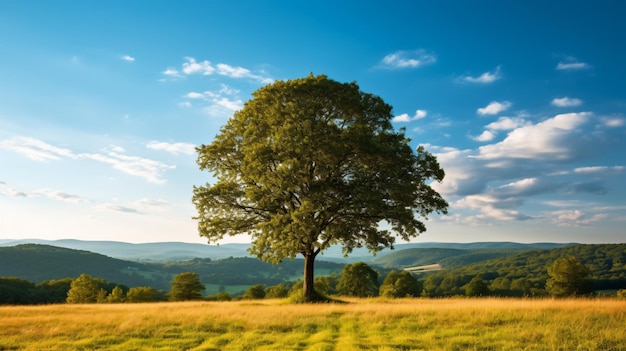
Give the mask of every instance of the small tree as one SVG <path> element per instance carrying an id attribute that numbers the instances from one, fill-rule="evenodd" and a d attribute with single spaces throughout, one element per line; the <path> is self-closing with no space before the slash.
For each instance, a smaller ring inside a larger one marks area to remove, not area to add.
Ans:
<path id="1" fill-rule="evenodd" d="M 202 298 L 202 293 L 206 288 L 201 282 L 197 273 L 191 272 L 184 272 L 176 275 L 171 282 L 171 289 L 168 295 L 170 300 L 174 301 L 197 300 Z"/>
<path id="2" fill-rule="evenodd" d="M 361 262 L 359 262 L 352 264 L 347 264 L 344 268 L 339 279 L 337 288 L 342 295 L 358 297 L 370 297 L 378 295 L 378 273 L 365 263 Z"/>
<path id="3" fill-rule="evenodd" d="M 74 303 L 78 304 L 83 303 L 96 303 L 101 293 L 101 289 L 99 285 L 98 280 L 88 274 L 84 273 L 72 281 L 70 285 L 70 289 L 67 293 L 67 297 L 66 301 L 69 303 Z"/>
<path id="4" fill-rule="evenodd" d="M 258 284 L 249 287 L 242 297 L 244 299 L 262 299 L 265 297 L 266 293 L 263 284 Z"/>
<path id="5" fill-rule="evenodd" d="M 394 131 L 392 108 L 379 97 L 362 91 L 356 83 L 340 83 L 323 76 L 310 76 L 306 78 L 275 82 L 254 92 L 253 97 L 222 128 L 211 144 L 199 146 L 197 162 L 201 170 L 208 170 L 214 177 L 214 183 L 194 187 L 193 202 L 197 209 L 198 233 L 215 243 L 227 235 L 247 234 L 252 237 L 251 253 L 263 260 L 274 263 L 301 255 L 304 259 L 303 300 L 309 302 L 320 299 L 314 288 L 314 261 L 318 254 L 334 245 L 341 245 L 346 256 L 355 248 L 366 247 L 373 252 L 392 246 L 397 237 L 407 241 L 425 231 L 424 221 L 431 212 L 446 213 L 448 203 L 429 185 L 432 180 L 441 181 L 445 175 L 435 157 L 420 146 L 415 152 L 403 130 Z"/>
<path id="6" fill-rule="evenodd" d="M 271 286 L 265 289 L 265 298 L 271 299 L 272 298 L 283 298 L 288 296 L 289 290 L 284 284 L 280 284 L 272 286 Z"/>
<path id="7" fill-rule="evenodd" d="M 115 286 L 111 292 L 107 297 L 107 302 L 112 303 L 119 303 L 124 302 L 125 298 L 125 294 L 122 288 L 118 285 L 116 286 Z"/>
<path id="8" fill-rule="evenodd" d="M 224 291 L 220 291 L 216 296 L 216 300 L 219 301 L 231 301 L 232 299 L 231 295 L 228 292 Z"/>
<path id="9" fill-rule="evenodd" d="M 161 300 L 161 292 L 152 287 L 142 286 L 144 287 L 134 287 L 129 289 L 126 295 L 126 300 L 129 302 L 134 303 L 153 302 Z"/>
<path id="10" fill-rule="evenodd" d="M 405 297 L 412 297 L 419 296 L 422 290 L 421 284 L 410 273 L 405 271 L 399 272 L 392 270 L 388 274 L 380 287 L 379 292 L 381 296 L 396 298 Z"/>
<path id="11" fill-rule="evenodd" d="M 557 259 L 548 269 L 549 278 L 546 283 L 546 290 L 552 297 L 564 297 L 590 294 L 593 290 L 590 279 L 590 270 L 582 264 L 579 260 L 572 256 Z"/>
<path id="12" fill-rule="evenodd" d="M 476 275 L 470 282 L 463 287 L 465 291 L 466 296 L 476 297 L 481 296 L 485 296 L 489 294 L 489 289 L 487 285 L 483 279 Z"/>

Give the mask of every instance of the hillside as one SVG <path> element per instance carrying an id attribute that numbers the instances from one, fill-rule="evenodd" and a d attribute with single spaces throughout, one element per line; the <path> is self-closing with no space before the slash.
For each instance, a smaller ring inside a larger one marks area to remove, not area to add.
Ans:
<path id="1" fill-rule="evenodd" d="M 203 284 L 225 288 L 231 286 L 243 287 L 256 284 L 274 285 L 283 282 L 292 282 L 302 278 L 303 260 L 287 260 L 277 266 L 249 257 L 229 258 L 217 260 L 198 258 L 191 260 L 162 263 L 143 263 L 121 260 L 90 252 L 37 244 L 24 244 L 12 247 L 0 247 L 0 276 L 8 277 L 12 276 L 38 283 L 44 281 L 78 276 L 85 273 L 130 287 L 141 286 L 150 286 L 163 290 L 169 290 L 172 277 L 179 273 L 189 271 L 198 273 Z M 316 263 L 316 275 L 338 274 L 343 268 L 343 264 L 320 261 Z"/>
<path id="2" fill-rule="evenodd" d="M 400 247 L 400 249 L 377 258 L 373 259 L 371 263 L 388 268 L 394 268 L 434 264 L 438 263 L 444 268 L 451 268 L 463 266 L 474 263 L 514 255 L 527 250 L 542 249 L 551 249 L 571 246 L 576 244 L 537 243 L 533 244 L 526 244 L 503 242 L 501 243 L 485 243 L 451 244 L 438 246 L 434 243 L 423 244 L 418 247 L 406 248 L 409 244 Z"/>
<path id="3" fill-rule="evenodd" d="M 248 249 L 251 244 L 228 244 L 216 245 L 174 242 L 138 243 L 139 244 L 113 241 L 88 241 L 69 239 L 58 240 L 24 239 L 17 240 L 11 239 L 0 239 L 0 247 L 14 246 L 24 244 L 40 244 L 79 250 L 84 250 L 124 260 L 143 262 L 166 262 L 188 260 L 196 258 L 209 258 L 214 260 L 232 257 L 249 257 Z M 385 249 L 374 256 L 364 248 L 355 249 L 348 257 L 344 257 L 340 246 L 334 246 L 327 249 L 318 256 L 318 260 L 329 261 L 341 263 L 350 263 L 358 261 L 369 262 L 387 255 L 397 253 L 403 250 L 416 248 L 431 249 L 435 248 L 464 250 L 481 249 L 520 249 L 541 248 L 548 249 L 573 245 L 575 244 L 547 243 L 538 243 L 526 244 L 510 242 L 444 243 L 431 242 L 423 243 L 406 243 L 400 242 L 395 245 L 395 250 Z M 391 264 L 391 266 L 398 266 L 398 264 Z"/>
<path id="4" fill-rule="evenodd" d="M 134 262 L 115 259 L 96 253 L 80 250 L 75 250 L 47 245 L 33 244 L 24 244 L 12 247 L 0 247 L 0 276 L 14 276 L 37 283 L 48 280 L 53 280 L 71 277 L 76 277 L 84 273 L 110 281 L 131 286 L 147 285 L 151 281 L 129 272 L 133 270 L 151 270 L 148 266 Z"/>
<path id="5" fill-rule="evenodd" d="M 552 249 L 544 249 L 526 250 L 513 254 L 465 265 L 457 265 L 448 262 L 463 256 L 458 255 L 447 259 L 449 269 L 434 273 L 425 273 L 420 277 L 424 282 L 424 287 L 430 296 L 440 296 L 453 295 L 461 293 L 461 287 L 469 282 L 473 277 L 478 276 L 484 280 L 491 288 L 494 293 L 505 295 L 538 295 L 545 294 L 544 287 L 548 276 L 547 269 L 557 258 L 573 256 L 590 269 L 592 282 L 595 290 L 613 290 L 626 288 L 626 244 L 583 244 Z M 442 265 L 446 264 L 446 260 L 442 260 Z"/>

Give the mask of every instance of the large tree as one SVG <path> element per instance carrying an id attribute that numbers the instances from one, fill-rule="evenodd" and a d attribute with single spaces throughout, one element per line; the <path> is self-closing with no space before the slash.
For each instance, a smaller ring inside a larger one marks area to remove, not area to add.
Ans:
<path id="1" fill-rule="evenodd" d="M 587 295 L 593 292 L 593 288 L 589 278 L 591 274 L 589 269 L 579 261 L 575 256 L 558 258 L 548 269 L 549 278 L 546 283 L 546 290 L 551 296 L 558 297 L 562 297 L 582 295 Z"/>
<path id="2" fill-rule="evenodd" d="M 276 262 L 302 254 L 304 258 L 303 301 L 313 301 L 318 297 L 314 289 L 314 260 L 318 254 L 332 245 L 341 244 L 346 255 L 356 248 L 366 246 L 372 253 L 393 245 L 396 236 L 408 240 L 427 229 L 421 219 L 433 212 L 446 213 L 447 203 L 429 184 L 430 180 L 442 181 L 444 173 L 434 156 L 421 147 L 414 152 L 402 130 L 396 132 L 391 125 L 392 108 L 377 96 L 362 92 L 356 83 L 340 83 L 323 76 L 310 75 L 306 78 L 275 82 L 257 90 L 241 110 L 237 111 L 211 143 L 198 148 L 198 162 L 200 169 L 210 171 L 216 179 L 213 183 L 194 187 L 193 201 L 198 211 L 197 221 L 200 235 L 215 243 L 227 235 L 248 234 L 252 239 L 251 253 L 265 261 Z"/>

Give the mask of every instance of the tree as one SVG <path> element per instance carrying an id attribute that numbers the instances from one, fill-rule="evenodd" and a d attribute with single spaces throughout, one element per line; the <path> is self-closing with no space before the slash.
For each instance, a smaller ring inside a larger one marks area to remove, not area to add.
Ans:
<path id="1" fill-rule="evenodd" d="M 392 269 L 387 275 L 380 287 L 379 292 L 381 296 L 396 298 L 401 297 L 414 297 L 419 296 L 422 290 L 421 284 L 409 272 L 405 271 L 399 272 Z"/>
<path id="2" fill-rule="evenodd" d="M 175 275 L 171 282 L 171 289 L 169 295 L 169 299 L 173 301 L 195 300 L 203 298 L 201 292 L 205 290 L 205 286 L 201 282 L 197 273 L 189 272 L 185 272 Z"/>
<path id="3" fill-rule="evenodd" d="M 277 81 L 254 92 L 252 99 L 227 122 L 211 144 L 199 146 L 197 161 L 200 169 L 210 171 L 216 179 L 214 183 L 194 187 L 193 201 L 196 207 L 199 234 L 216 243 L 226 235 L 249 234 L 252 239 L 251 253 L 263 260 L 274 263 L 300 255 L 304 258 L 303 301 L 316 301 L 320 296 L 314 291 L 314 261 L 317 255 L 332 245 L 341 244 L 347 256 L 354 248 L 365 247 L 374 252 L 393 246 L 396 237 L 408 240 L 426 230 L 425 224 L 418 219 L 434 212 L 447 213 L 447 202 L 428 184 L 432 180 L 442 181 L 444 174 L 435 157 L 420 146 L 414 153 L 403 130 L 395 131 L 391 124 L 392 108 L 379 97 L 361 91 L 357 83 L 340 83 L 323 76 L 312 76 L 288 81 Z"/>
<path id="4" fill-rule="evenodd" d="M 485 296 L 489 294 L 489 289 L 487 285 L 483 279 L 479 276 L 475 276 L 470 282 L 463 287 L 465 291 L 465 295 L 473 297 Z"/>
<path id="5" fill-rule="evenodd" d="M 262 299 L 265 297 L 266 293 L 263 284 L 255 284 L 257 285 L 250 286 L 247 290 L 242 297 L 244 299 Z"/>
<path id="6" fill-rule="evenodd" d="M 546 290 L 551 296 L 558 297 L 563 297 L 589 294 L 593 291 L 591 283 L 589 279 L 590 275 L 590 270 L 581 263 L 577 258 L 571 256 L 557 259 L 548 269 L 549 278 L 546 283 Z"/>
<path id="7" fill-rule="evenodd" d="M 287 297 L 289 292 L 289 288 L 283 284 L 281 284 L 283 283 L 268 287 L 265 290 L 265 298 L 271 299 L 274 298 L 282 298 Z"/>
<path id="8" fill-rule="evenodd" d="M 80 276 L 73 280 L 70 286 L 70 289 L 67 293 L 67 297 L 66 301 L 69 303 L 96 303 L 101 293 L 101 289 L 99 285 L 99 280 L 94 278 L 88 274 L 84 273 L 80 275 Z"/>
<path id="9" fill-rule="evenodd" d="M 107 297 L 107 302 L 112 303 L 119 303 L 124 302 L 125 298 L 125 294 L 123 288 L 118 285 L 113 288 L 111 292 Z"/>
<path id="10" fill-rule="evenodd" d="M 341 275 L 338 282 L 337 288 L 342 295 L 360 297 L 370 297 L 378 295 L 378 273 L 365 263 L 361 262 L 358 262 L 353 264 L 347 264 L 342 271 Z"/>
<path id="11" fill-rule="evenodd" d="M 129 289 L 126 295 L 126 301 L 133 303 L 152 302 L 161 300 L 161 293 L 153 287 L 141 286 L 143 287 L 134 287 Z"/>

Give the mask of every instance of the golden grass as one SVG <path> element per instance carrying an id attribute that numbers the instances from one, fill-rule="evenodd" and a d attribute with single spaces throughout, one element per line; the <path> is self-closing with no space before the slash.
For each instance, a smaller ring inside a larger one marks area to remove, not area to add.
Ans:
<path id="1" fill-rule="evenodd" d="M 398 300 L 352 299 L 346 304 L 295 305 L 276 300 L 252 302 L 201 302 L 134 304 L 23 306 L 0 307 L 0 350 L 328 350 L 626 350 L 626 301 L 607 299 L 544 300 L 500 299 L 404 299 Z"/>

